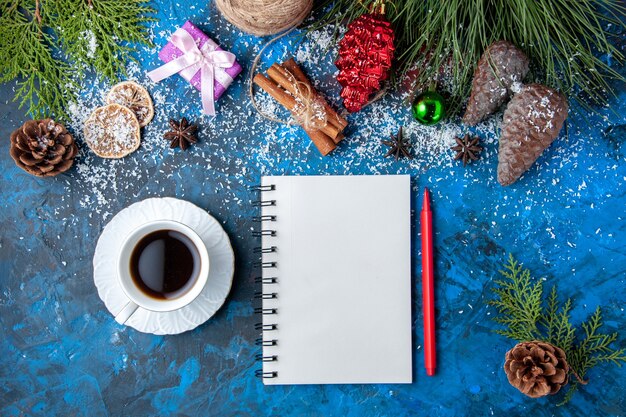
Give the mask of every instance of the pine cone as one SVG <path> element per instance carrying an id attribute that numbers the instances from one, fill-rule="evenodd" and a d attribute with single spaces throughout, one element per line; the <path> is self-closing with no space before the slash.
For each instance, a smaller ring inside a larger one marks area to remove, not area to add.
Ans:
<path id="1" fill-rule="evenodd" d="M 505 358 L 504 370 L 510 383 L 524 394 L 532 398 L 536 398 L 557 393 L 561 387 L 568 383 L 568 373 L 570 368 L 567 362 L 565 352 L 560 348 L 541 341 L 521 342 L 507 352 Z"/>
<path id="2" fill-rule="evenodd" d="M 66 171 L 73 165 L 74 158 L 78 151 L 73 139 L 64 126 L 49 119 L 30 120 L 12 133 L 10 137 L 11 142 L 10 155 L 18 166 L 30 174 L 42 177 L 53 176 Z"/>
<path id="3" fill-rule="evenodd" d="M 489 46 L 482 55 L 475 69 L 471 94 L 463 120 L 467 125 L 475 125 L 494 112 L 509 99 L 513 85 L 522 81 L 529 69 L 529 60 L 524 53 L 508 41 L 497 41 Z"/>
<path id="4" fill-rule="evenodd" d="M 514 183 L 524 172 L 528 170 L 546 148 L 557 138 L 567 116 L 568 112 L 568 102 L 564 95 L 551 88 L 538 84 L 530 84 L 522 87 L 521 91 L 515 95 L 506 108 L 503 119 L 502 130 L 499 146 L 497 178 L 499 183 L 504 186 Z"/>

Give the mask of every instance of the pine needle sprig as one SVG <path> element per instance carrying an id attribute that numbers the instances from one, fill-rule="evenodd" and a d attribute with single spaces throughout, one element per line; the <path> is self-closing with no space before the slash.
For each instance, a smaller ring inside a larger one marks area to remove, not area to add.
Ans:
<path id="1" fill-rule="evenodd" d="M 584 379 L 590 369 L 601 363 L 612 363 L 619 366 L 626 361 L 626 349 L 613 349 L 612 345 L 617 339 L 617 332 L 607 334 L 599 332 L 603 324 L 600 306 L 597 308 L 591 317 L 582 323 L 578 330 L 571 322 L 572 301 L 568 298 L 563 304 L 559 303 L 557 289 L 554 285 L 545 301 L 543 295 L 543 285 L 541 280 L 533 281 L 529 270 L 525 268 L 510 255 L 500 274 L 504 278 L 495 281 L 496 287 L 492 288 L 495 298 L 487 302 L 496 308 L 497 314 L 493 320 L 505 327 L 494 332 L 518 341 L 540 340 L 559 347 L 565 351 L 568 363 L 575 378 L 571 378 L 572 382 L 559 405 L 567 403 L 582 383 L 586 384 Z"/>
<path id="2" fill-rule="evenodd" d="M 308 31 L 319 30 L 330 25 L 333 29 L 332 38 L 336 40 L 340 34 L 341 26 L 354 20 L 362 14 L 367 12 L 375 0 L 365 0 L 356 2 L 352 2 L 343 0 L 337 1 L 328 0 L 323 2 L 316 7 L 316 13 L 322 13 L 321 17 L 315 20 L 306 26 Z"/>

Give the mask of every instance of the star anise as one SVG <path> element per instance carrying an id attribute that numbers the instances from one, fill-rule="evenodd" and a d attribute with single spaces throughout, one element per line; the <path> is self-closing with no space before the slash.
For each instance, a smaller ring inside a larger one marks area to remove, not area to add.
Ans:
<path id="1" fill-rule="evenodd" d="M 170 119 L 169 123 L 171 130 L 164 133 L 164 138 L 171 141 L 170 148 L 180 147 L 182 150 L 186 150 L 191 144 L 197 143 L 197 139 L 196 132 L 198 128 L 197 124 L 189 123 L 187 119 L 184 117 L 178 122 L 173 119 Z"/>
<path id="2" fill-rule="evenodd" d="M 401 126 L 396 136 L 392 135 L 390 140 L 382 140 L 381 143 L 391 148 L 388 151 L 384 156 L 387 157 L 393 155 L 397 161 L 402 156 L 412 159 L 412 155 L 410 153 L 410 149 L 412 146 L 409 141 L 404 139 L 403 136 L 402 128 Z"/>
<path id="3" fill-rule="evenodd" d="M 457 153 L 454 159 L 463 161 L 463 166 L 466 166 L 468 162 L 474 161 L 479 159 L 479 155 L 483 148 L 478 145 L 480 141 L 478 137 L 472 137 L 467 133 L 463 138 L 455 137 L 456 145 L 450 148 Z"/>

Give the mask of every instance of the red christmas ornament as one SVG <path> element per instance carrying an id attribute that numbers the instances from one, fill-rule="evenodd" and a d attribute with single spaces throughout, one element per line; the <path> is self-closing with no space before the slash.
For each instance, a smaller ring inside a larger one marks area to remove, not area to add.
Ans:
<path id="1" fill-rule="evenodd" d="M 344 37 L 339 43 L 339 59 L 334 63 L 340 71 L 336 79 L 342 86 L 341 96 L 344 101 L 344 105 L 349 112 L 359 111 L 368 101 L 371 94 L 380 89 L 382 81 L 388 78 L 394 52 L 394 33 L 391 25 L 381 13 L 369 13 L 360 16 L 350 24 Z"/>

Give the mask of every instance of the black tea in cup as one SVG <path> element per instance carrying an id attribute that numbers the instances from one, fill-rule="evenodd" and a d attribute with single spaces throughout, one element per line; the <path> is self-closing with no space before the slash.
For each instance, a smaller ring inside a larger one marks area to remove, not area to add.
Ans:
<path id="1" fill-rule="evenodd" d="M 130 259 L 130 274 L 134 283 L 144 294 L 157 299 L 173 299 L 182 296 L 193 286 L 198 277 L 200 266 L 200 254 L 192 240 L 183 233 L 173 230 L 157 230 L 146 235 L 140 239 L 133 249 Z"/>

